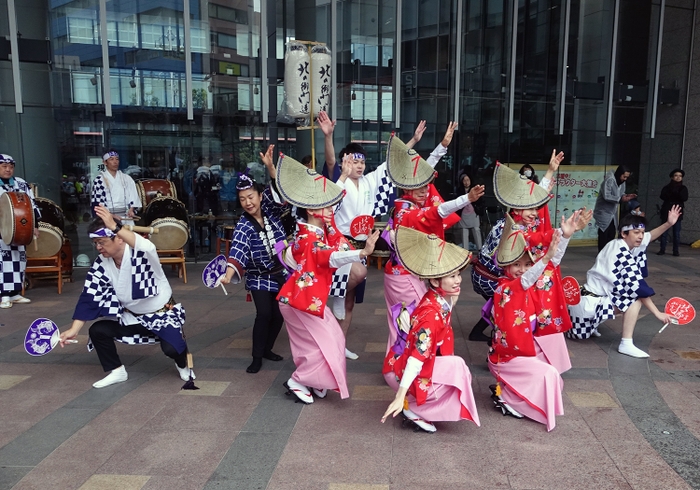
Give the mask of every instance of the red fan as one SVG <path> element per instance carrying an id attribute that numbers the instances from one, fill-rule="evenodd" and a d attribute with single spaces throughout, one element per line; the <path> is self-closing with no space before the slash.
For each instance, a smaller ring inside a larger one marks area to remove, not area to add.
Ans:
<path id="1" fill-rule="evenodd" d="M 575 278 L 571 276 L 567 276 L 562 279 L 562 285 L 565 297 L 565 300 L 568 305 L 577 305 L 580 301 L 581 297 L 580 292 L 580 286 L 578 282 Z"/>
<path id="2" fill-rule="evenodd" d="M 350 235 L 355 239 L 359 241 L 365 241 L 369 236 L 372 232 L 375 222 L 373 217 L 368 215 L 360 215 L 353 219 L 350 225 Z"/>
<path id="3" fill-rule="evenodd" d="M 683 325 L 690 323 L 695 317 L 695 308 L 687 300 L 677 297 L 673 297 L 668 300 L 665 306 L 665 313 L 675 318 L 671 323 Z M 660 334 L 670 324 L 666 323 L 659 331 Z"/>

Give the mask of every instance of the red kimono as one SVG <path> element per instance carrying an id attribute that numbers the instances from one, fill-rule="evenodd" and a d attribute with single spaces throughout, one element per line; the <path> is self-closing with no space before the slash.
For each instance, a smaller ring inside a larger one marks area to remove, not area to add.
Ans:
<path id="1" fill-rule="evenodd" d="M 408 334 L 404 352 L 398 357 L 391 349 L 384 360 L 383 374 L 392 372 L 401 380 L 409 357 L 414 357 L 423 363 L 421 371 L 410 387 L 409 393 L 415 397 L 417 405 L 421 405 L 425 403 L 429 390 L 432 385 L 432 374 L 436 355 L 449 356 L 454 355 L 454 334 L 450 323 L 451 315 L 451 308 L 445 299 L 433 290 L 429 290 L 423 298 L 411 317 L 411 329 Z M 467 414 L 466 418 L 471 418 Z"/>
<path id="2" fill-rule="evenodd" d="M 530 292 L 535 306 L 537 318 L 537 326 L 534 335 L 538 336 L 565 332 L 572 327 L 563 289 L 560 267 L 549 264 Z M 554 230 L 551 225 L 547 206 L 543 206 L 538 212 L 541 225 L 537 227 L 524 230 L 524 236 L 527 242 L 531 253 L 536 261 L 542 258 L 547 252 Z"/>
<path id="3" fill-rule="evenodd" d="M 297 265 L 296 269 L 283 286 L 278 296 L 277 300 L 294 308 L 322 318 L 324 313 L 332 282 L 332 278 L 334 270 L 329 263 L 331 254 L 337 251 L 351 250 L 351 246 L 339 231 L 332 226 L 328 227 L 327 234 L 320 228 L 304 223 L 298 223 L 299 230 L 291 247 L 292 253 Z"/>
<path id="4" fill-rule="evenodd" d="M 499 280 L 498 286 L 495 291 L 493 301 L 493 323 L 494 333 L 491 351 L 488 358 L 494 363 L 506 362 L 515 357 L 521 356 L 534 357 L 536 353 L 535 344 L 533 336 L 533 326 L 536 316 L 536 305 L 531 295 L 531 291 L 523 289 L 520 278 L 515 279 L 504 277 Z"/>
<path id="5" fill-rule="evenodd" d="M 392 227 L 395 231 L 399 225 L 414 229 L 428 234 L 432 233 L 443 239 L 445 230 L 453 226 L 460 220 L 460 216 L 454 213 L 443 219 L 438 212 L 438 206 L 445 202 L 433 184 L 428 184 L 428 193 L 424 207 L 418 206 L 409 195 L 405 195 L 395 201 L 395 207 L 392 216 Z M 385 273 L 396 275 L 411 274 L 400 263 L 389 260 L 385 267 Z"/>

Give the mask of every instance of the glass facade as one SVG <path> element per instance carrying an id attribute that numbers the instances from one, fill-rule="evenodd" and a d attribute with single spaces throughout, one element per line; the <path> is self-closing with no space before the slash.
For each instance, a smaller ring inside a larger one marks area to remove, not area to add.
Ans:
<path id="1" fill-rule="evenodd" d="M 94 254 L 77 229 L 89 212 L 89 188 L 107 148 L 119 151 L 122 169 L 136 178 L 171 179 L 190 213 L 235 214 L 237 173 L 247 168 L 268 143 L 299 159 L 310 152 L 310 131 L 275 122 L 283 98 L 284 44 L 291 39 L 324 42 L 332 49 L 335 63 L 332 118 L 336 119 L 335 151 L 354 140 L 366 146 L 370 168 L 379 164 L 392 130 L 407 141 L 420 120 L 426 120 L 429 128 L 416 148 L 425 155 L 437 144 L 451 119 L 460 125 L 447 157 L 440 162 L 438 186 L 445 196 L 453 193 L 457 174 L 465 170 L 488 183 L 493 162 L 546 163 L 553 147 L 565 151 L 567 164 L 615 166 L 625 163 L 634 169 L 629 187 L 641 194 L 654 192 L 653 182 L 681 163 L 686 113 L 684 109 L 692 53 L 693 1 L 573 0 L 0 0 L 0 38 L 11 38 L 11 25 L 17 23 L 19 59 L 17 71 L 10 60 L 11 41 L 0 42 L 0 147 L 18 160 L 17 174 L 38 185 L 40 195 L 61 203 L 69 225 L 66 231 L 80 253 Z M 192 183 L 197 167 L 208 166 L 218 175 L 220 191 L 212 198 L 198 199 Z M 322 133 L 315 133 L 317 164 L 324 162 Z"/>

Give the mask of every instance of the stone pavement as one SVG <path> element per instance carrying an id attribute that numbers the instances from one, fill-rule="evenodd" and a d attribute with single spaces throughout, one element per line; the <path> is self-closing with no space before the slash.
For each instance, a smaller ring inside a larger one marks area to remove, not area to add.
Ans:
<path id="1" fill-rule="evenodd" d="M 474 376 L 473 385 L 482 427 L 467 422 L 437 423 L 437 434 L 416 433 L 402 427 L 398 418 L 383 425 L 378 421 L 394 394 L 384 383 L 381 370 L 387 334 L 381 272 L 371 266 L 366 301 L 357 307 L 346 343 L 360 358 L 347 364 L 351 397 L 343 401 L 334 393 L 307 406 L 292 402 L 282 385 L 294 369 L 284 329 L 274 349 L 286 359 L 277 363 L 266 361 L 258 375 L 247 374 L 254 309 L 239 286 L 229 286 L 233 295 L 206 289 L 199 280 L 203 263 L 188 265 L 190 282 L 186 285 L 171 274 L 175 297 L 186 306 L 188 343 L 194 355 L 199 391 L 183 391 L 174 364 L 155 347 L 118 347 L 129 374 L 128 382 L 98 390 L 90 386 L 104 375 L 94 353 L 85 352 L 86 335 L 78 343 L 34 359 L 23 351 L 22 341 L 29 323 L 39 317 L 51 317 L 63 330 L 68 326 L 86 269 L 78 269 L 60 297 L 48 281 L 27 292 L 33 303 L 0 311 L 0 489 L 166 489 L 373 490 L 402 489 L 666 489 L 700 488 L 700 319 L 687 326 L 671 326 L 659 336 L 659 322 L 650 315 L 640 318 L 635 336 L 636 344 L 651 353 L 651 360 L 633 359 L 616 353 L 621 327 L 619 318 L 601 327 L 601 339 L 568 342 L 573 369 L 565 374 L 565 415 L 557 418 L 557 427 L 549 434 L 540 423 L 504 417 L 493 408 L 488 387 L 493 381 L 485 364 L 487 344 L 465 341 L 482 305 L 465 276 L 463 292 L 453 317 L 457 353 L 465 358 Z M 700 307 L 700 251 L 683 248 L 681 257 L 653 255 L 658 246 L 652 245 L 649 282 L 656 291 L 655 303 L 661 307 L 670 296 L 682 296 Z M 562 264 L 563 272 L 583 280 L 596 255 L 594 248 L 570 248 Z"/>

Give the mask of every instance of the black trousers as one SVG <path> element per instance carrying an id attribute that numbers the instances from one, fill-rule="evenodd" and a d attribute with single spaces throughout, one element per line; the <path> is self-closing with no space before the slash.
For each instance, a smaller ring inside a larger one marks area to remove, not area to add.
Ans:
<path id="1" fill-rule="evenodd" d="M 257 312 L 253 328 L 253 336 L 252 353 L 253 357 L 263 357 L 264 354 L 271 352 L 284 321 L 280 311 L 278 301 L 276 300 L 277 292 L 273 292 L 256 290 L 251 290 L 250 292 L 256 307 Z"/>
<path id="2" fill-rule="evenodd" d="M 105 372 L 113 370 L 122 365 L 117 350 L 114 339 L 117 337 L 128 336 L 139 334 L 145 336 L 154 334 L 140 324 L 122 326 L 118 321 L 110 320 L 101 320 L 92 324 L 89 331 L 90 338 L 103 368 Z M 160 339 L 160 345 L 164 354 L 174 360 L 180 368 L 186 367 L 187 363 L 186 359 L 187 349 L 179 354 L 172 345 Z"/>
<path id="3" fill-rule="evenodd" d="M 598 250 L 599 252 L 610 242 L 615 239 L 616 235 L 616 228 L 613 220 L 605 231 L 598 230 Z"/>

